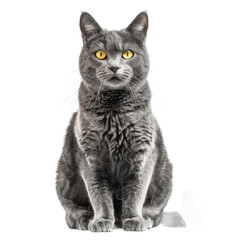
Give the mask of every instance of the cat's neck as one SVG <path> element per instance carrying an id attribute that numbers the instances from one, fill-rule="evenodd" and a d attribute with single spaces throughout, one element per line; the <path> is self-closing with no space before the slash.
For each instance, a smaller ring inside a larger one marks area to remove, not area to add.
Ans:
<path id="1" fill-rule="evenodd" d="M 100 90 L 91 89 L 82 81 L 79 93 L 79 101 L 81 110 L 89 112 L 103 113 L 111 111 L 122 113 L 131 112 L 136 111 L 140 109 L 142 110 L 149 107 L 150 98 L 151 96 L 149 86 L 147 82 L 139 88 L 130 88 L 126 87 L 121 89 L 108 89 L 104 88 Z"/>

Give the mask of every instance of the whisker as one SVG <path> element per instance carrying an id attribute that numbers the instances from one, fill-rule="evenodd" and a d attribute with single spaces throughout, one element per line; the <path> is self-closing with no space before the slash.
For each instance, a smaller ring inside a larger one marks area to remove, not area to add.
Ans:
<path id="1" fill-rule="evenodd" d="M 97 98 L 96 98 L 98 102 L 99 105 L 100 103 L 100 96 L 101 98 L 100 94 L 104 86 L 104 82 L 102 82 L 99 87 L 97 91 Z"/>
<path id="2" fill-rule="evenodd" d="M 135 104 L 137 99 L 137 103 L 138 102 L 140 109 L 144 110 L 143 109 L 142 105 L 143 105 L 141 101 L 140 101 L 141 99 L 142 101 L 141 97 L 140 100 L 139 99 L 139 97 L 136 95 L 131 86 L 131 82 L 129 86 L 129 87 L 133 96 L 134 100 L 135 98 Z"/>
<path id="3" fill-rule="evenodd" d="M 66 103 L 70 98 L 78 92 L 78 89 L 75 91 L 61 103 L 62 105 Z"/>
<path id="4" fill-rule="evenodd" d="M 78 94 L 76 94 L 73 99 L 70 106 L 70 107 L 72 111 L 74 107 L 78 101 Z"/>
<path id="5" fill-rule="evenodd" d="M 67 77 L 76 72 L 79 72 L 79 69 L 75 70 L 74 70 L 66 74 L 65 77 Z"/>
<path id="6" fill-rule="evenodd" d="M 82 79 L 78 79 L 73 85 L 66 90 L 66 92 L 70 91 L 72 88 L 76 87 L 77 84 L 79 84 L 80 86 L 81 80 Z"/>
<path id="7" fill-rule="evenodd" d="M 90 101 L 89 101 L 87 106 L 86 109 L 87 110 L 91 102 L 93 97 L 96 92 L 97 91 L 93 90 L 91 96 Z"/>

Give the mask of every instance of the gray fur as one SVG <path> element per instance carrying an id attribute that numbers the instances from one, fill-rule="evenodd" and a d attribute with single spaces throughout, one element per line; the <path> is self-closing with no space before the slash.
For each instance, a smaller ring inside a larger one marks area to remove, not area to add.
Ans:
<path id="1" fill-rule="evenodd" d="M 83 46 L 79 61 L 80 70 L 83 81 L 81 83 L 79 91 L 79 110 L 73 116 L 68 128 L 62 153 L 57 170 L 57 190 L 58 196 L 66 212 L 66 220 L 69 227 L 85 230 L 96 231 L 112 231 L 115 225 L 127 231 L 136 231 L 145 230 L 158 225 L 161 219 L 163 210 L 167 203 L 171 193 L 172 183 L 172 167 L 168 159 L 159 127 L 152 113 L 150 103 L 151 93 L 146 79 L 149 69 L 149 61 L 145 43 L 148 24 L 148 18 L 146 13 L 142 11 L 127 28 L 120 31 L 109 31 L 101 29 L 95 20 L 87 13 L 82 13 L 80 23 L 83 40 Z M 107 59 L 99 60 L 94 56 L 97 50 L 104 50 L 107 54 Z M 122 58 L 122 53 L 128 49 L 134 52 L 134 57 L 128 60 Z M 117 73 L 113 73 L 109 67 L 118 67 Z"/>

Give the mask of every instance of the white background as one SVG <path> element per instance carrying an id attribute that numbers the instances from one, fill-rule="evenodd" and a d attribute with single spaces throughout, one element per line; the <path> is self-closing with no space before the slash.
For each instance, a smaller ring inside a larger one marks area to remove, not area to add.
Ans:
<path id="1" fill-rule="evenodd" d="M 240 93 L 240 8 L 239 1 L 226 0 L 176 1 L 125 0 L 113 1 L 77 0 L 79 1 L 0 1 L 0 143 L 1 149 L 0 154 L 0 202 L 0 239 L 66 239 L 128 239 L 132 238 L 145 239 L 207 239 L 221 237 L 232 239 L 239 239 L 239 210 L 240 196 L 239 192 L 240 130 L 240 115 L 239 111 Z M 112 29 L 121 29 L 126 27 L 140 11 L 148 10 L 149 18 L 149 28 L 147 42 L 151 63 L 149 81 L 153 93 L 152 102 L 153 110 L 160 124 L 171 161 L 174 166 L 174 189 L 166 211 L 179 211 L 187 223 L 187 229 L 170 228 L 160 226 L 147 232 L 128 233 L 118 229 L 111 233 L 96 234 L 67 229 L 64 218 L 64 211 L 57 198 L 55 190 L 55 173 L 63 142 L 66 127 L 73 111 L 77 110 L 77 91 L 80 80 L 78 69 L 78 58 L 82 45 L 79 27 L 79 17 L 82 10 L 90 12 L 103 28 Z"/>

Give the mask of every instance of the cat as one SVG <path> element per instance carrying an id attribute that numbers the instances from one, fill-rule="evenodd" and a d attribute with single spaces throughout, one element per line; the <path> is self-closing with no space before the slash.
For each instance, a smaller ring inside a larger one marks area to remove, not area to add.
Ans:
<path id="1" fill-rule="evenodd" d="M 79 90 L 79 110 L 72 117 L 66 135 L 61 157 L 58 164 L 56 185 L 57 193 L 61 203 L 65 210 L 67 224 L 71 229 L 89 230 L 95 232 L 110 232 L 116 227 L 122 228 L 126 231 L 142 231 L 157 226 L 160 222 L 163 210 L 168 202 L 172 189 L 172 165 L 168 159 L 159 126 L 152 113 L 150 104 L 151 94 L 147 78 L 149 70 L 149 59 L 145 44 L 148 25 L 148 16 L 146 12 L 139 13 L 128 27 L 119 31 L 109 31 L 102 29 L 92 16 L 86 12 L 82 12 L 80 19 L 80 27 L 83 41 L 83 45 L 79 60 L 79 66 L 82 79 Z"/>

